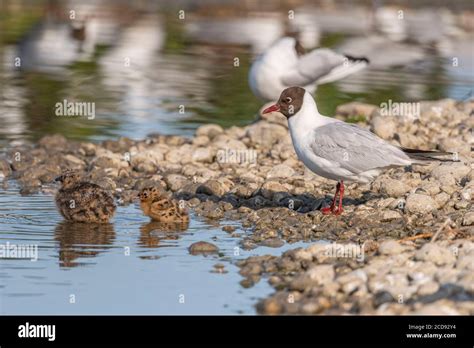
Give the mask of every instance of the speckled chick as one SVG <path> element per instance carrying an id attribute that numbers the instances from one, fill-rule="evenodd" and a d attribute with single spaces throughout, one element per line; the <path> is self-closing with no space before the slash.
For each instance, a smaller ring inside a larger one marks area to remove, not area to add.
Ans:
<path id="1" fill-rule="evenodd" d="M 163 191 L 156 187 L 149 187 L 143 189 L 139 194 L 140 206 L 144 214 L 150 217 L 152 220 L 162 222 L 185 222 L 189 221 L 189 216 L 185 207 L 181 207 L 178 202 L 166 196 Z"/>
<path id="2" fill-rule="evenodd" d="M 67 171 L 55 179 L 63 184 L 62 185 L 55 197 L 57 207 L 63 217 L 69 221 L 89 223 L 107 223 L 115 212 L 116 208 L 113 197 L 107 191 L 95 184 L 82 181 L 79 175 L 72 171 Z"/>

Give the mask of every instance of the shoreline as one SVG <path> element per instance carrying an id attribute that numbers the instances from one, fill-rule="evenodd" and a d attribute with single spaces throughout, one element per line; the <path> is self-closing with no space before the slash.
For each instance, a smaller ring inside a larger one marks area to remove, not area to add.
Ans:
<path id="1" fill-rule="evenodd" d="M 177 199 L 183 199 L 196 214 L 211 220 L 222 219 L 240 221 L 242 227 L 252 229 L 252 234 L 242 237 L 240 244 L 245 250 L 261 246 L 278 247 L 286 243 L 308 240 L 308 247 L 286 251 L 281 257 L 252 257 L 239 263 L 244 288 L 267 279 L 277 292 L 257 304 L 257 312 L 267 314 L 340 314 L 344 313 L 399 314 L 474 314 L 474 242 L 474 206 L 472 202 L 474 180 L 472 151 L 474 102 L 460 102 L 444 99 L 439 101 L 420 102 L 420 115 L 416 118 L 382 115 L 379 108 L 370 104 L 350 103 L 339 106 L 336 118 L 358 120 L 360 125 L 368 127 L 383 139 L 407 147 L 457 152 L 460 162 L 442 162 L 387 170 L 369 185 L 351 184 L 346 187 L 345 212 L 339 217 L 321 215 L 319 210 L 323 204 L 328 204 L 335 182 L 311 174 L 296 158 L 285 120 L 273 115 L 246 126 L 224 128 L 211 124 L 200 126 L 193 137 L 154 134 L 140 141 L 123 138 L 96 143 L 70 141 L 60 135 L 45 136 L 33 145 L 25 145 L 8 148 L 0 160 L 0 174 L 6 184 L 9 179 L 17 180 L 21 187 L 20 194 L 38 193 L 66 168 L 88 173 L 88 179 L 110 191 L 119 205 L 131 205 L 139 190 L 153 184 L 162 186 Z M 364 256 L 362 262 L 357 261 L 353 254 L 349 257 L 326 257 L 327 246 L 309 243 L 319 240 L 357 247 Z M 232 235 L 235 230 L 224 226 L 223 230 Z M 425 238 L 409 239 L 424 234 Z M 436 242 L 429 242 L 436 234 Z"/>

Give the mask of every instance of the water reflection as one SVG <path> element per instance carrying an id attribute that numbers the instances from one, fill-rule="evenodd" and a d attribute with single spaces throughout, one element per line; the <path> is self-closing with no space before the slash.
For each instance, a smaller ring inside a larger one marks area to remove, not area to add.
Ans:
<path id="1" fill-rule="evenodd" d="M 63 221 L 57 224 L 54 233 L 54 239 L 58 242 L 59 250 L 59 263 L 60 267 L 74 267 L 84 264 L 75 260 L 81 258 L 95 257 L 109 248 L 113 243 L 115 239 L 115 234 L 114 227 L 111 223 L 101 224 L 92 224 L 76 223 Z"/>
<path id="2" fill-rule="evenodd" d="M 170 223 L 152 221 L 141 225 L 140 230 L 140 235 L 138 243 L 139 245 L 151 248 L 160 247 L 163 245 L 160 245 L 161 240 L 178 240 L 180 237 L 180 232 L 183 232 L 187 230 L 189 226 L 189 222 L 168 222 Z"/>
<path id="3" fill-rule="evenodd" d="M 61 221 L 52 195 L 36 194 L 25 196 L 19 195 L 19 187 L 15 181 L 9 181 L 9 186 L 0 192 L 0 243 L 38 245 L 38 259 L 35 263 L 24 259 L 1 260 L 0 265 L 0 314 L 29 315 L 52 314 L 56 315 L 87 314 L 171 315 L 182 314 L 233 314 L 237 313 L 254 314 L 255 298 L 265 296 L 273 291 L 268 282 L 261 282 L 251 289 L 243 290 L 239 283 L 242 279 L 234 262 L 246 257 L 269 253 L 278 254 L 286 250 L 264 247 L 253 250 L 241 250 L 238 256 L 234 253 L 240 239 L 233 238 L 216 222 L 212 225 L 191 214 L 190 225 L 161 224 L 148 221 L 136 204 L 118 207 L 113 224 L 92 225 Z M 189 255 L 188 246 L 200 241 L 208 241 L 219 247 L 220 254 L 209 257 Z M 217 274 L 212 272 L 216 263 L 223 263 L 228 273 Z M 178 294 L 186 293 L 186 306 L 178 302 Z M 70 302 L 71 294 L 75 294 L 76 304 Z M 134 301 L 122 301 L 131 297 Z M 223 221 L 226 225 L 235 223 Z M 300 246 L 293 244 L 287 248 Z"/>
<path id="4" fill-rule="evenodd" d="M 226 2 L 184 2 L 185 20 L 180 19 L 172 6 L 153 1 L 127 2 L 100 1 L 85 4 L 72 0 L 67 2 L 45 1 L 32 5 L 5 6 L 7 13 L 0 15 L 3 36 L 0 40 L 0 79 L 1 89 L 0 120 L 5 126 L 0 129 L 0 144 L 10 140 L 35 140 L 46 134 L 58 132 L 70 138 L 95 141 L 124 136 L 142 138 L 152 132 L 189 135 L 199 124 L 211 122 L 226 126 L 247 124 L 253 121 L 262 103 L 250 93 L 247 82 L 248 69 L 254 58 L 276 39 L 288 31 L 297 31 L 304 46 L 326 46 L 354 56 L 368 56 L 372 65 L 364 71 L 336 83 L 321 86 L 316 93 L 321 112 L 331 115 L 339 104 L 355 100 L 379 104 L 389 99 L 404 101 L 450 97 L 461 99 L 470 93 L 474 79 L 472 29 L 467 22 L 463 6 L 449 11 L 449 3 L 441 10 L 430 7 L 404 8 L 402 22 L 395 6 L 374 2 L 370 5 L 348 6 L 342 1 L 332 6 L 304 1 L 291 5 L 296 17 L 289 21 L 287 1 L 269 4 Z M 55 104 L 64 100 L 95 102 L 96 117 L 93 121 L 78 117 L 58 117 L 54 115 Z M 75 9 L 75 19 L 70 18 L 69 8 Z"/>
<path id="5" fill-rule="evenodd" d="M 186 23 L 185 28 L 186 32 L 190 39 L 196 42 L 218 45 L 249 45 L 253 54 L 260 54 L 285 33 L 285 26 L 284 17 L 276 13 L 254 13 L 245 18 L 229 18 L 223 19 L 217 18 L 213 20 L 209 18 L 203 18 Z"/>

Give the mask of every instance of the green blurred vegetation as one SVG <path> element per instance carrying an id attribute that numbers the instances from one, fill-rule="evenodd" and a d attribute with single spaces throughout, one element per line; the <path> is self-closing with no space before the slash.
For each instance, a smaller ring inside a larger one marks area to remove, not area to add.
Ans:
<path id="1" fill-rule="evenodd" d="M 64 99 L 70 98 L 65 93 L 69 82 L 51 78 L 44 74 L 38 73 L 25 73 L 24 76 L 28 92 L 28 101 L 25 106 L 25 114 L 27 118 L 28 128 L 34 130 L 32 138 L 36 140 L 46 134 L 59 133 L 71 138 L 82 139 L 90 137 L 96 133 L 95 124 L 96 121 L 90 121 L 82 117 L 60 117 L 55 114 L 55 106 L 57 102 L 62 103 Z"/>
<path id="2" fill-rule="evenodd" d="M 177 12 L 168 11 L 163 17 L 165 24 L 165 43 L 163 49 L 165 53 L 175 54 L 180 53 L 189 45 L 189 43 L 185 36 L 184 25 L 184 20 L 179 20 Z"/>
<path id="3" fill-rule="evenodd" d="M 16 43 L 40 20 L 42 15 L 41 11 L 37 8 L 29 10 L 23 11 L 15 11 L 15 13 L 8 11 L 3 12 L 3 9 L 0 13 L 0 44 L 12 44 Z"/>
<path id="4" fill-rule="evenodd" d="M 346 38 L 344 34 L 340 33 L 327 33 L 323 35 L 322 34 L 320 41 L 320 47 L 334 47 L 343 42 Z"/>
<path id="5" fill-rule="evenodd" d="M 256 118 L 259 110 L 263 103 L 253 95 L 248 85 L 248 74 L 251 63 L 250 53 L 246 52 L 238 55 L 239 61 L 239 67 L 234 67 L 233 62 L 234 58 L 229 55 L 227 64 L 220 64 L 220 68 L 210 82 L 212 87 L 208 100 L 213 106 L 210 110 L 195 108 L 191 110 L 195 112 L 199 115 L 198 120 L 217 123 L 225 127 L 235 125 L 243 125 Z M 197 118 L 191 118 L 188 122 L 193 122 Z"/>
<path id="6" fill-rule="evenodd" d="M 71 139 L 84 140 L 100 134 L 104 134 L 118 128 L 119 122 L 109 119 L 98 118 L 100 101 L 107 97 L 107 93 L 101 89 L 101 80 L 96 59 L 89 62 L 76 62 L 69 67 L 72 74 L 71 78 L 65 79 L 38 72 L 22 72 L 22 78 L 28 94 L 27 102 L 24 107 L 28 128 L 32 130 L 30 136 L 33 140 L 37 140 L 46 134 L 60 133 Z M 64 99 L 71 101 L 86 101 L 95 103 L 95 119 L 90 120 L 86 117 L 76 116 L 71 117 L 63 116 L 56 116 L 56 103 L 62 103 Z M 85 81 L 84 79 L 95 81 L 94 86 L 84 88 L 79 81 Z M 94 53 L 94 57 L 100 56 L 108 47 L 99 47 L 99 51 Z"/>
<path id="7" fill-rule="evenodd" d="M 110 47 L 111 46 L 105 45 L 97 45 L 92 56 L 90 60 L 86 61 L 76 61 L 69 66 L 69 68 L 71 71 L 85 75 L 94 74 L 98 73 L 98 67 L 99 69 L 98 61 L 101 56 L 103 56 Z"/>
<path id="8" fill-rule="evenodd" d="M 353 123 L 366 122 L 366 118 L 365 115 L 355 115 L 353 116 L 349 116 L 346 120 L 346 122 L 351 123 Z"/>

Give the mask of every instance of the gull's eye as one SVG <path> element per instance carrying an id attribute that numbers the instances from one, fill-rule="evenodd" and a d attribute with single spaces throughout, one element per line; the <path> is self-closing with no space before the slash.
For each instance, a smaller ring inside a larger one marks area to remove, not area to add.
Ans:
<path id="1" fill-rule="evenodd" d="M 292 98 L 290 97 L 286 97 L 285 100 L 286 103 L 291 103 L 292 102 Z"/>

